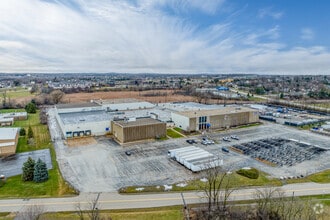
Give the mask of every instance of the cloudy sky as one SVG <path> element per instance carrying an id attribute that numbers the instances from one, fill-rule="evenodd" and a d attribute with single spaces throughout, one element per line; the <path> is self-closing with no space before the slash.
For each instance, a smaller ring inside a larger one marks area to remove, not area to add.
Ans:
<path id="1" fill-rule="evenodd" d="M 139 73 L 143 72 L 170 73 L 225 73 L 330 74 L 330 2 L 326 0 L 311 1 L 303 0 L 237 0 L 233 1 L 225 0 L 0 0 L 0 72 L 122 72 Z"/>

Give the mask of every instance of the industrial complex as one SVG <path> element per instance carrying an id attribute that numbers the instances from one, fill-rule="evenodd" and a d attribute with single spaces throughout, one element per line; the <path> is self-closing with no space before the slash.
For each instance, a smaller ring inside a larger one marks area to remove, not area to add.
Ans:
<path id="1" fill-rule="evenodd" d="M 158 138 L 166 136 L 166 126 L 175 126 L 189 132 L 204 130 L 209 128 L 213 129 L 225 128 L 259 122 L 258 111 L 245 107 L 240 107 L 234 106 L 228 107 L 224 107 L 212 105 L 203 105 L 196 103 L 180 103 L 182 107 L 178 107 L 178 103 L 170 104 L 170 103 L 159 106 L 148 102 L 133 99 L 125 100 L 119 99 L 117 100 L 93 100 L 89 103 L 56 105 L 56 119 L 61 128 L 63 139 L 88 136 L 98 136 L 108 134 L 113 134 L 116 140 L 122 143 L 153 138 Z"/>

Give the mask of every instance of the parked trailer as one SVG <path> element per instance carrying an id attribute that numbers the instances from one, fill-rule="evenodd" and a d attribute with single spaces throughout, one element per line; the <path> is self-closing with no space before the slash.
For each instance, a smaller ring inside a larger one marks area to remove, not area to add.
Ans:
<path id="1" fill-rule="evenodd" d="M 187 147 L 170 150 L 168 152 L 169 157 L 173 158 L 180 163 L 186 167 L 194 172 L 196 172 L 210 168 L 222 165 L 223 161 L 220 162 L 219 159 L 212 154 L 200 148 L 192 146 L 188 147 Z"/>
<path id="2" fill-rule="evenodd" d="M 213 161 L 209 161 L 205 162 L 206 161 L 201 161 L 200 163 L 196 163 L 191 165 L 191 170 L 194 172 L 199 172 L 199 171 L 207 169 L 212 168 L 223 165 L 223 161 L 218 159 L 219 158 L 215 158 Z"/>
<path id="3" fill-rule="evenodd" d="M 168 152 L 168 156 L 172 158 L 176 156 L 175 155 L 181 152 L 191 151 L 193 150 L 197 150 L 198 148 L 194 146 L 190 146 L 186 147 L 180 148 L 169 150 Z"/>
<path id="4" fill-rule="evenodd" d="M 185 157 L 185 156 L 193 154 L 198 153 L 204 152 L 205 151 L 201 149 L 198 149 L 194 150 L 187 151 L 176 153 L 174 157 Z"/>
<path id="5" fill-rule="evenodd" d="M 207 153 L 209 153 L 202 150 L 199 151 L 192 152 L 189 154 L 179 155 L 181 154 L 176 155 L 176 157 L 175 157 L 177 161 L 179 161 L 182 165 L 184 162 L 184 161 L 190 158 L 198 156 L 202 156 L 206 154 Z"/>
<path id="6" fill-rule="evenodd" d="M 199 157 L 196 157 L 188 159 L 184 161 L 184 165 L 188 168 L 191 168 L 189 167 L 193 164 L 196 164 L 202 161 L 203 162 L 209 162 L 213 160 L 214 158 L 214 156 L 209 154 L 210 155 L 203 155 Z"/>
<path id="7" fill-rule="evenodd" d="M 190 163 L 190 161 L 198 160 L 199 158 L 199 160 L 205 158 L 209 158 L 210 156 L 214 156 L 213 155 L 207 152 L 203 152 L 205 153 L 195 154 L 188 157 L 182 158 L 183 163 L 185 166 L 185 163 Z"/>

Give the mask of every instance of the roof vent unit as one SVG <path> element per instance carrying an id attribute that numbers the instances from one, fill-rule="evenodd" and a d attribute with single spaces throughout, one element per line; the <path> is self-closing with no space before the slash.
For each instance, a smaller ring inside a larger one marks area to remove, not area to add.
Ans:
<path id="1" fill-rule="evenodd" d="M 136 121 L 136 118 L 134 116 L 133 118 L 129 118 L 128 121 L 128 122 L 132 122 Z"/>

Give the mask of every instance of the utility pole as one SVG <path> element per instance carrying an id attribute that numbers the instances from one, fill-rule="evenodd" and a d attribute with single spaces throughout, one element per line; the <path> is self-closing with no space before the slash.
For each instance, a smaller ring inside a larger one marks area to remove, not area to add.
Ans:
<path id="1" fill-rule="evenodd" d="M 189 210 L 186 203 L 182 192 L 181 191 L 181 195 L 183 202 L 184 208 L 183 206 L 184 209 L 185 219 L 188 220 L 190 219 L 189 214 Z"/>

